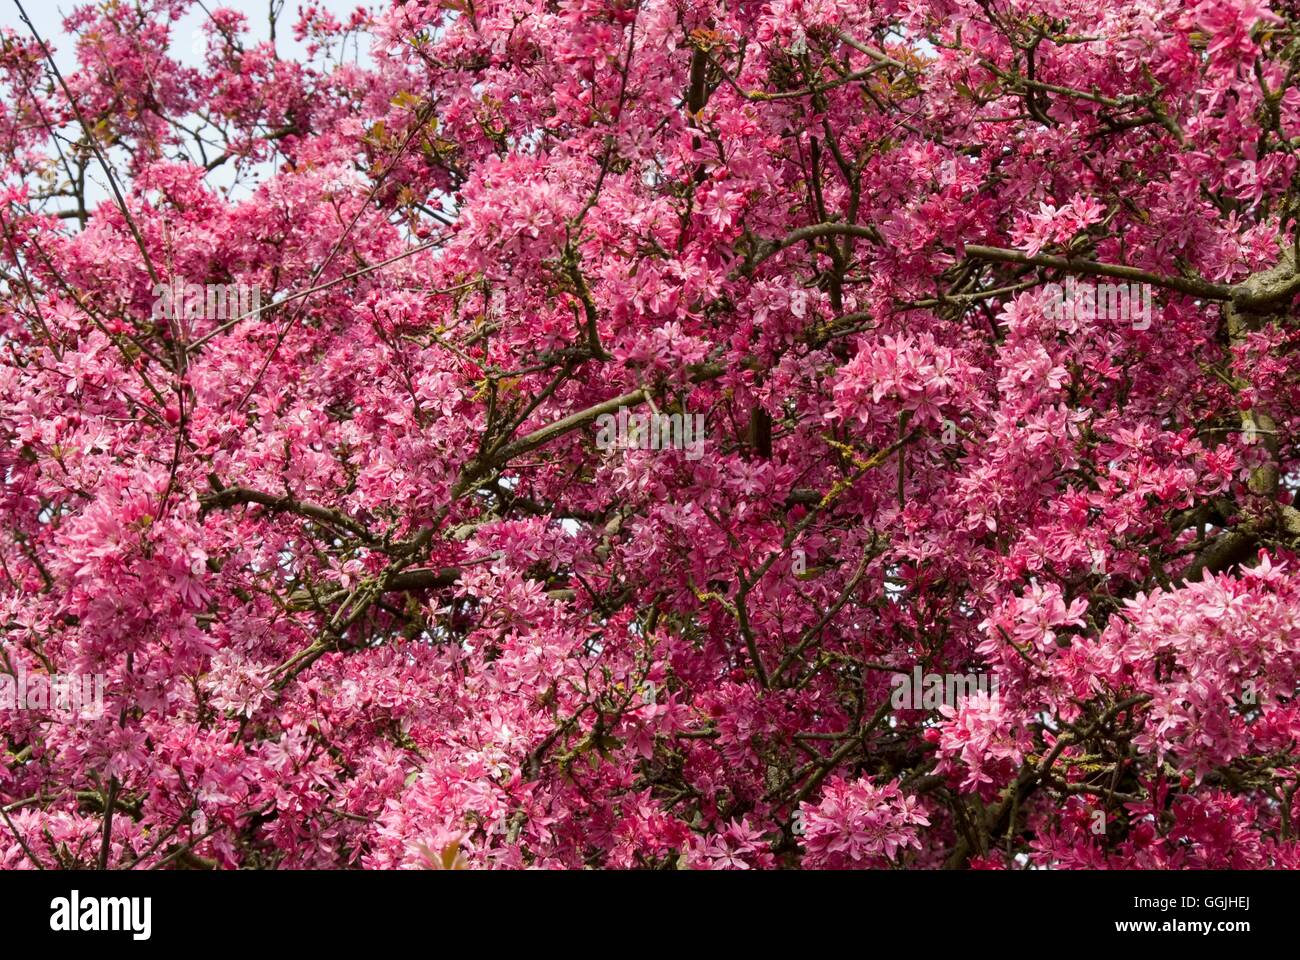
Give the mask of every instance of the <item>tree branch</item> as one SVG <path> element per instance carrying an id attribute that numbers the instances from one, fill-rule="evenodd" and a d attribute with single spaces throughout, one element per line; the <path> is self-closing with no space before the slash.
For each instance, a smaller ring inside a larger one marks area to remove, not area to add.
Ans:
<path id="1" fill-rule="evenodd" d="M 979 260 L 1046 267 L 1089 276 L 1101 276 L 1148 284 L 1203 299 L 1223 302 L 1232 299 L 1234 288 L 1200 279 L 1161 276 L 1132 266 L 1103 263 L 1079 258 L 1041 254 L 1030 256 L 1020 251 L 977 245 L 966 245 L 964 249 L 966 257 Z"/>

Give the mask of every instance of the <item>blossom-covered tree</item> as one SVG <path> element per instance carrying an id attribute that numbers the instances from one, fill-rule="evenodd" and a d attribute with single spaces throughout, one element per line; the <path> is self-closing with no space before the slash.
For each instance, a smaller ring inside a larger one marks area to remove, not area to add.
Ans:
<path id="1" fill-rule="evenodd" d="M 0 709 L 0 867 L 1299 867 L 1300 512 L 1291 504 L 1300 465 L 1300 170 L 1300 4 L 1215 0 L 400 0 L 342 21 L 306 3 L 292 26 L 309 56 L 285 59 L 262 21 L 211 7 L 197 57 L 180 57 L 175 27 L 191 0 L 141 0 L 80 6 L 53 37 L 12 13 L 0 49 L 0 469 L 0 607 L 4 678 L 103 677 L 102 708 L 61 716 L 52 697 Z M 597 444 L 596 420 L 623 412 L 650 424 L 702 414 L 704 450 Z M 997 687 L 941 704 L 892 705 L 894 675 L 992 675 Z M 257 305 L 212 311 L 212 288 L 257 290 Z"/>

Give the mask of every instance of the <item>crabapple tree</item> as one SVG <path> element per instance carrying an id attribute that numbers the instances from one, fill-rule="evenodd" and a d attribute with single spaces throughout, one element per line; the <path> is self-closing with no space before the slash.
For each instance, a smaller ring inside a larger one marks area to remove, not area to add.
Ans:
<path id="1" fill-rule="evenodd" d="M 15 4 L 0 38 L 0 672 L 0 867 L 850 867 L 1300 867 L 1295 798 L 1300 776 L 1300 512 L 1291 504 L 1300 464 L 1300 170 L 1300 3 L 1200 0 L 398 0 L 340 19 L 310 3 L 265 17 L 178 0 L 81 5 L 48 37 Z M 700 416 L 704 446 L 597 442 L 606 414 L 648 429 Z M 994 688 L 895 706 L 897 679 L 922 675 L 993 678 Z M 65 711 L 55 679 L 94 676 L 103 696 Z M 176 24 L 199 11 L 198 44 Z"/>

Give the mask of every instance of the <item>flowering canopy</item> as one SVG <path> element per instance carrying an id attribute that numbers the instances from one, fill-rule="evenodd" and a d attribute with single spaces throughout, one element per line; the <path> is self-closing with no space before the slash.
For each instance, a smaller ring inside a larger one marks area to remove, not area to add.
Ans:
<path id="1" fill-rule="evenodd" d="M 2 34 L 0 123 L 0 469 L 0 609 L 5 677 L 103 676 L 103 708 L 60 717 L 51 701 L 0 710 L 0 866 L 441 867 L 1300 867 L 1294 800 L 1300 780 L 1300 514 L 1293 506 L 1299 422 L 1300 4 L 1237 0 L 402 0 L 342 22 L 307 3 L 294 27 L 310 56 L 289 61 L 238 12 L 212 9 L 195 59 L 177 59 L 173 29 L 190 0 L 82 6 L 64 24 L 77 68 L 64 73 L 21 19 Z M 596 419 L 629 412 L 704 418 L 703 455 L 665 445 L 597 446 Z M 894 709 L 891 677 L 919 666 L 928 674 L 994 675 L 998 685 L 932 709 Z M 178 284 L 259 293 L 255 301 L 167 295 Z M 1060 310 L 1061 289 L 1089 289 L 1090 303 Z"/>

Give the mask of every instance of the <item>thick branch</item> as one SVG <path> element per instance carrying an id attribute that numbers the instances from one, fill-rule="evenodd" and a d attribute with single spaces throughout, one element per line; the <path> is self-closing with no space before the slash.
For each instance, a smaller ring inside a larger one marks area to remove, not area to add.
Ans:
<path id="1" fill-rule="evenodd" d="M 1108 277 L 1152 285 L 1207 300 L 1227 301 L 1233 298 L 1234 288 L 1198 279 L 1164 276 L 1126 265 L 1110 264 L 1078 258 L 1041 254 L 1030 256 L 1021 251 L 976 245 L 965 245 L 965 256 L 979 260 L 1028 265 L 1053 268 L 1076 274 Z"/>
<path id="2" fill-rule="evenodd" d="M 846 236 L 861 237 L 880 243 L 882 238 L 874 227 L 867 225 L 840 223 L 821 223 L 800 228 L 793 231 L 784 238 L 770 243 L 760 251 L 753 262 L 745 269 L 750 272 L 767 259 L 784 249 L 804 241 L 831 236 Z"/>
<path id="3" fill-rule="evenodd" d="M 512 459 L 540 447 L 565 434 L 585 426 L 604 414 L 613 414 L 623 407 L 635 407 L 646 401 L 650 395 L 650 389 L 644 387 L 613 398 L 560 419 L 498 449 L 482 460 L 475 460 L 467 464 L 452 491 L 453 497 L 459 499 L 475 487 L 475 482 L 495 468 L 503 465 Z M 693 382 L 700 383 L 720 377 L 728 369 L 720 364 L 707 364 L 700 367 L 692 378 Z"/>
<path id="4" fill-rule="evenodd" d="M 243 487 L 223 487 L 200 499 L 204 508 L 226 508 L 241 504 L 258 504 L 276 512 L 288 512 L 347 530 L 368 543 L 375 542 L 377 538 L 361 524 L 340 511 L 309 502 L 302 502 L 288 496 L 277 496 L 265 492 Z"/>

